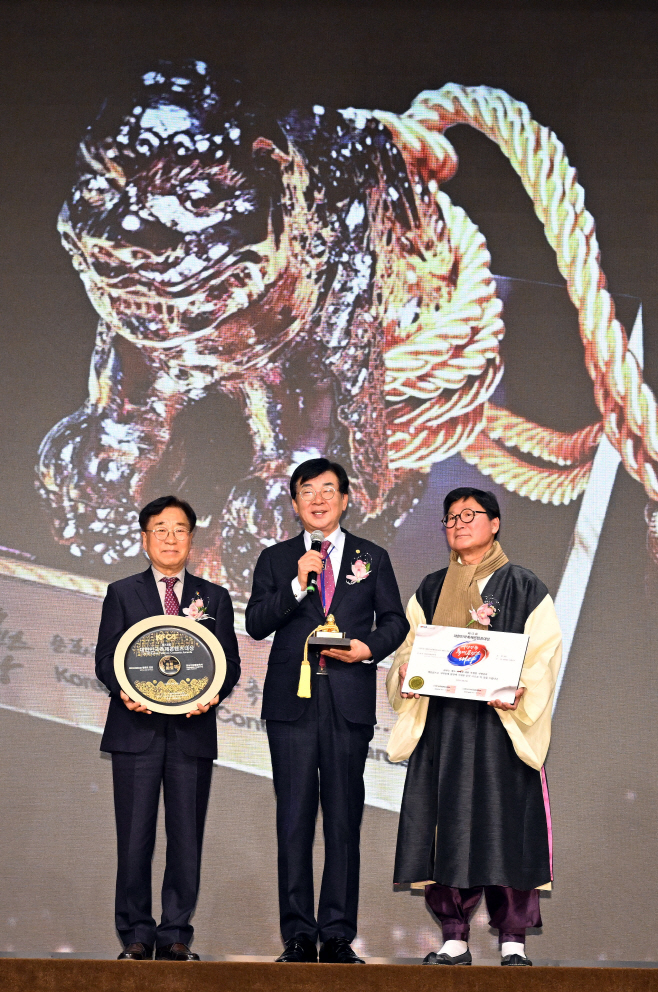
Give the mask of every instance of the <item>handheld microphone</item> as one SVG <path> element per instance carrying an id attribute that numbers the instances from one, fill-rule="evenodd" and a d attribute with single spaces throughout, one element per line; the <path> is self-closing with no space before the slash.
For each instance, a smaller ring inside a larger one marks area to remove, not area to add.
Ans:
<path id="1" fill-rule="evenodd" d="M 315 530 L 311 535 L 311 550 L 320 552 L 324 536 L 323 532 L 319 530 Z M 309 571 L 307 579 L 307 593 L 312 594 L 317 591 L 317 573 L 313 571 Z"/>

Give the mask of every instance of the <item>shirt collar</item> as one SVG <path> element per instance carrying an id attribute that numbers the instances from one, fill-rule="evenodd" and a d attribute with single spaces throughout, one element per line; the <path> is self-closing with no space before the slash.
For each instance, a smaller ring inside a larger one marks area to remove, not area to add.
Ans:
<path id="1" fill-rule="evenodd" d="M 151 567 L 155 578 L 156 583 L 158 583 L 163 579 L 169 577 L 161 573 L 152 563 Z M 175 576 L 179 581 L 182 587 L 184 583 L 185 567 L 184 567 L 178 574 L 177 572 Z M 174 582 L 174 588 L 177 586 Z"/>
<path id="2" fill-rule="evenodd" d="M 331 546 L 330 550 L 332 550 L 344 541 L 344 533 L 340 527 L 340 526 L 327 537 L 324 537 L 323 540 L 328 540 Z M 306 550 L 310 550 L 311 544 L 311 535 L 308 531 L 304 531 L 304 538 Z"/>

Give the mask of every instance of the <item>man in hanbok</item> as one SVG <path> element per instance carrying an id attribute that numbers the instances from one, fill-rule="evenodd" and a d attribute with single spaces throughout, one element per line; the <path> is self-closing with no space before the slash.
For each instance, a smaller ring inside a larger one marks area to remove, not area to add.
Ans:
<path id="1" fill-rule="evenodd" d="M 425 577 L 407 607 L 410 632 L 397 654 L 388 676 L 389 699 L 399 716 L 387 747 L 392 761 L 409 760 L 400 818 L 394 876 L 395 883 L 424 884 L 427 905 L 441 923 L 444 942 L 439 951 L 428 954 L 424 964 L 470 965 L 469 920 L 484 892 L 491 927 L 498 929 L 502 965 L 531 965 L 525 951 L 525 930 L 542 926 L 538 890 L 551 887 L 553 875 L 550 808 L 544 763 L 550 740 L 552 702 L 561 660 L 561 634 L 553 602 L 544 584 L 530 571 L 509 562 L 497 539 L 501 514 L 494 494 L 466 487 L 451 491 L 444 500 L 444 524 L 451 551 L 449 566 Z M 401 692 L 417 628 L 420 623 L 528 634 L 530 640 L 514 702 L 472 700 Z"/>

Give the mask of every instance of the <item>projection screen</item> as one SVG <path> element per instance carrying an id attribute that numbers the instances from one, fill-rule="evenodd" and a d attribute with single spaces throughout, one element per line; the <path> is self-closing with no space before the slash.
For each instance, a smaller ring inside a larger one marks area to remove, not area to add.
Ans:
<path id="1" fill-rule="evenodd" d="M 226 69 L 197 35 L 197 49 L 171 58 L 171 45 L 132 46 L 130 73 L 97 72 L 96 104 L 74 114 L 52 170 L 41 147 L 39 180 L 59 209 L 38 222 L 51 240 L 34 263 L 35 289 L 51 330 L 48 345 L 20 314 L 5 350 L 4 435 L 19 442 L 18 468 L 5 488 L 0 529 L 0 714 L 7 764 L 0 806 L 12 824 L 7 869 L 24 880 L 1 896 L 0 951 L 112 954 L 113 830 L 109 765 L 96 754 L 108 699 L 94 672 L 94 644 L 106 583 L 145 568 L 136 514 L 147 501 L 169 491 L 190 501 L 199 516 L 190 569 L 230 589 L 244 668 L 240 683 L 218 710 L 218 759 L 209 814 L 196 949 L 208 956 L 277 953 L 274 812 L 269 755 L 259 708 L 270 642 L 254 643 L 243 630 L 254 562 L 263 548 L 297 533 L 287 479 L 299 461 L 323 454 L 346 465 L 352 484 L 346 528 L 389 548 L 405 602 L 426 573 L 446 564 L 448 553 L 440 522 L 443 495 L 457 484 L 492 489 L 502 506 L 502 542 L 510 559 L 537 572 L 553 594 L 566 642 L 547 771 L 554 804 L 556 884 L 542 903 L 545 935 L 529 945 L 539 958 L 635 960 L 656 957 L 655 928 L 635 886 L 646 889 L 655 789 L 650 750 L 658 530 L 658 418 L 644 351 L 651 352 L 638 285 L 605 278 L 605 244 L 578 168 L 578 151 L 507 82 L 467 72 L 448 78 L 430 64 L 404 106 L 387 88 L 366 106 L 327 101 L 328 82 L 284 107 Z M 385 746 L 394 718 L 384 691 L 388 661 L 378 669 L 378 721 L 367 762 L 360 951 L 371 957 L 420 958 L 437 944 L 438 930 L 413 894 L 392 891 L 392 851 L 406 766 L 389 762 Z M 469 207 L 470 187 L 476 214 L 501 219 L 514 238 L 515 209 L 545 243 L 555 275 L 504 271 Z M 516 200 L 482 213 L 469 156 L 486 143 L 495 175 Z M 30 291 L 31 269 L 17 259 L 7 291 L 6 320 Z M 474 946 L 481 959 L 495 958 L 495 940 L 480 909 Z M 622 890 L 625 921 L 597 919 L 604 894 Z M 26 257 L 18 214 L 10 212 L 6 237 Z M 58 909 L 71 872 L 78 875 L 67 923 Z M 52 69 L 75 103 L 75 68 Z M 399 21 L 388 15 L 384 49 Z M 143 26 L 149 19 L 146 5 L 132 16 Z M 12 170 L 21 169 L 21 150 L 12 150 Z M 286 39 L 281 10 L 273 26 Z"/>

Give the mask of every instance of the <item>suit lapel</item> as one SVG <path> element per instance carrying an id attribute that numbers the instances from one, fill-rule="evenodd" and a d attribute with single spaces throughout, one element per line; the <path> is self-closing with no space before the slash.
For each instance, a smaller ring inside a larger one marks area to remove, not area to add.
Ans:
<path id="1" fill-rule="evenodd" d="M 335 584 L 335 592 L 329 610 L 330 614 L 334 614 L 347 589 L 346 575 L 350 574 L 356 551 L 357 538 L 344 530 L 345 538 L 343 552 L 339 574 Z"/>
<path id="2" fill-rule="evenodd" d="M 182 595 L 180 601 L 179 615 L 182 615 L 183 608 L 189 608 L 192 599 L 196 597 L 197 591 L 203 600 L 204 596 L 204 580 L 198 577 L 193 575 L 186 570 L 184 580 Z M 208 610 L 209 604 L 205 598 L 204 604 Z"/>
<path id="3" fill-rule="evenodd" d="M 136 578 L 136 588 L 137 594 L 143 605 L 146 611 L 146 616 L 156 616 L 164 613 L 162 604 L 151 567 L 150 566 Z"/>

